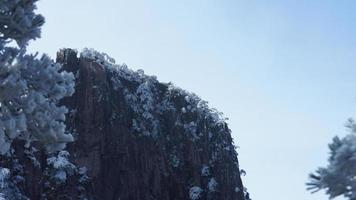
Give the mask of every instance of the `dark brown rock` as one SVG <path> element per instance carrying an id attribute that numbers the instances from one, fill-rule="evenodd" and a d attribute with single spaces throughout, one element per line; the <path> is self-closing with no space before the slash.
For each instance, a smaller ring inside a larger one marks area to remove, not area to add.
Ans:
<path id="1" fill-rule="evenodd" d="M 180 116 L 180 111 L 165 111 L 159 116 L 160 128 L 159 134 L 155 136 L 140 135 L 132 131 L 133 121 L 135 114 L 125 97 L 125 87 L 134 92 L 142 82 L 130 81 L 118 75 L 122 87 L 115 90 L 112 79 L 118 72 L 113 71 L 98 61 L 87 58 L 77 58 L 77 54 L 68 48 L 59 52 L 57 61 L 63 64 L 64 69 L 77 74 L 76 92 L 73 96 L 64 100 L 64 104 L 71 109 L 73 114 L 68 116 L 67 123 L 68 128 L 77 133 L 76 141 L 69 147 L 74 162 L 80 166 L 86 166 L 92 181 L 94 199 L 107 200 L 177 199 L 189 199 L 189 191 L 191 187 L 197 186 L 203 189 L 200 199 L 206 199 L 243 200 L 243 187 L 241 182 L 237 160 L 237 155 L 233 147 L 229 129 L 225 127 L 223 132 L 215 131 L 209 124 L 209 120 L 202 120 L 198 126 L 201 135 L 198 140 L 193 140 L 183 132 L 181 127 L 176 126 L 176 122 Z M 156 102 L 162 102 L 164 97 L 169 91 L 168 84 L 154 82 L 156 93 Z M 186 102 L 184 95 L 171 95 L 171 100 L 175 108 L 181 108 Z M 216 191 L 209 191 L 208 182 L 213 178 L 217 181 Z M 202 176 L 201 171 L 204 165 L 209 166 L 210 175 Z M 197 121 L 197 114 L 192 112 L 187 121 Z M 172 164 L 172 153 L 179 161 L 179 167 Z M 219 158 L 212 163 L 212 156 L 215 152 Z M 215 135 L 215 140 L 209 139 L 209 132 Z M 223 146 L 225 150 L 219 147 Z"/>
<path id="2" fill-rule="evenodd" d="M 70 161 L 78 166 L 72 173 L 68 173 L 67 182 L 59 183 L 52 179 L 51 168 L 47 161 L 49 155 L 37 144 L 31 144 L 39 150 L 25 149 L 23 141 L 16 141 L 13 145 L 15 153 L 8 157 L 0 157 L 0 166 L 12 169 L 12 178 L 20 177 L 24 179 L 16 182 L 19 192 L 33 200 L 74 200 L 78 199 L 99 200 L 186 200 L 190 199 L 199 200 L 244 200 L 244 188 L 241 182 L 237 156 L 229 128 L 217 112 L 209 108 L 206 103 L 195 95 L 174 87 L 170 84 L 160 83 L 153 77 L 146 76 L 141 72 L 134 72 L 122 66 L 114 66 L 107 61 L 103 60 L 102 56 L 94 51 L 94 55 L 78 57 L 77 53 L 70 49 L 63 49 L 57 55 L 57 62 L 63 64 L 63 69 L 74 73 L 77 79 L 74 96 L 63 99 L 61 103 L 69 109 L 66 120 L 67 129 L 75 136 L 76 141 L 68 145 L 67 150 L 71 153 Z M 86 167 L 89 180 L 83 182 L 79 167 Z M 195 189 L 200 191 L 199 197 L 189 193 Z M 27 198 L 17 197 L 13 199 L 20 200 Z"/>

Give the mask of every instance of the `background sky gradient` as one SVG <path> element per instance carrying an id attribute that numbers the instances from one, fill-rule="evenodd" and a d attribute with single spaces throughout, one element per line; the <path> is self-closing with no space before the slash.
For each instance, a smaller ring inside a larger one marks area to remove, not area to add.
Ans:
<path id="1" fill-rule="evenodd" d="M 240 166 L 248 172 L 243 180 L 253 200 L 324 200 L 328 197 L 321 192 L 312 195 L 305 189 L 308 173 L 314 171 L 317 167 L 326 165 L 328 153 L 327 145 L 335 135 L 343 136 L 347 132 L 343 125 L 346 119 L 355 115 L 356 101 L 356 11 L 356 1 L 346 0 L 337 1 L 333 0 L 266 0 L 262 1 L 248 0 L 183 0 L 175 1 L 153 0 L 62 0 L 58 1 L 43 0 L 38 3 L 38 12 L 44 15 L 46 19 L 42 34 L 42 38 L 30 44 L 29 50 L 49 53 L 53 59 L 60 48 L 68 47 L 80 50 L 86 46 L 110 54 L 119 64 L 124 63 L 134 69 L 142 69 L 148 74 L 157 76 L 160 81 L 167 82 L 171 81 L 180 87 L 196 93 L 228 117 L 235 142 L 238 146 Z"/>

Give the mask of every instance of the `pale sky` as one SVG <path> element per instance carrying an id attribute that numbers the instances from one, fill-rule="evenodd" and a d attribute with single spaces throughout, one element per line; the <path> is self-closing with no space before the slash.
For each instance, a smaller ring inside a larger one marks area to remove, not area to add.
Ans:
<path id="1" fill-rule="evenodd" d="M 109 54 L 120 64 L 125 63 L 133 69 L 142 69 L 148 74 L 157 76 L 160 81 L 170 81 L 183 88 L 196 93 L 216 108 L 224 113 L 232 130 L 235 143 L 239 146 L 238 152 L 241 167 L 248 172 L 243 181 L 250 193 L 253 200 L 326 200 L 327 196 L 321 192 L 312 195 L 305 189 L 308 173 L 314 171 L 317 167 L 326 165 L 328 153 L 327 145 L 335 135 L 344 136 L 347 132 L 343 126 L 346 119 L 355 115 L 356 103 L 356 1 L 346 0 L 260 0 L 192 0 L 167 1 L 163 0 L 45 0 L 38 2 L 39 11 L 46 19 L 41 38 L 31 43 L 29 50 L 34 51 L 45 52 L 54 58 L 56 51 L 64 47 L 80 49 L 90 47 Z"/>

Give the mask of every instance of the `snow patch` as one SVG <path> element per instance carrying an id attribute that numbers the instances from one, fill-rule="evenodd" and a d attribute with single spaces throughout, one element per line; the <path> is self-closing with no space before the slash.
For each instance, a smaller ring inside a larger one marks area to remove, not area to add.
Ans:
<path id="1" fill-rule="evenodd" d="M 218 183 L 216 182 L 215 178 L 211 178 L 209 182 L 208 183 L 208 188 L 210 192 L 215 192 L 217 188 Z"/>
<path id="2" fill-rule="evenodd" d="M 204 164 L 201 170 L 201 175 L 204 176 L 205 176 L 205 177 L 210 175 L 210 170 L 209 166 L 205 165 Z"/>
<path id="3" fill-rule="evenodd" d="M 201 195 L 201 194 L 203 191 L 200 187 L 196 186 L 194 186 L 190 188 L 189 192 L 189 196 L 191 200 L 196 200 L 200 199 Z"/>

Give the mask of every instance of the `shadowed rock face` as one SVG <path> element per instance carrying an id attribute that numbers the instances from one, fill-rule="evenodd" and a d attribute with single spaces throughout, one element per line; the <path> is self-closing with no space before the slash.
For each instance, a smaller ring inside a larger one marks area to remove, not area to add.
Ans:
<path id="1" fill-rule="evenodd" d="M 243 200 L 243 187 L 241 182 L 236 153 L 230 133 L 225 122 L 214 119 L 216 113 L 204 106 L 199 107 L 199 103 L 204 102 L 199 99 L 189 100 L 197 97 L 180 89 L 172 89 L 170 84 L 159 83 L 155 78 L 131 71 L 121 66 L 109 66 L 94 57 L 83 57 L 78 58 L 76 53 L 68 48 L 58 53 L 57 61 L 63 64 L 65 70 L 70 71 L 76 74 L 76 92 L 72 97 L 65 99 L 63 103 L 71 110 L 67 118 L 67 127 L 75 133 L 77 137 L 75 143 L 69 146 L 73 161 L 80 166 L 86 166 L 91 180 L 94 199 L 118 200 L 167 199 L 206 199 Z M 141 91 L 142 86 L 147 86 L 146 94 Z M 142 118 L 148 111 L 151 115 Z M 193 192 L 199 187 L 198 194 Z M 137 128 L 138 124 L 144 124 Z"/>
<path id="2" fill-rule="evenodd" d="M 155 77 L 144 75 L 142 71 L 135 72 L 124 66 L 114 65 L 107 56 L 93 51 L 85 50 L 79 58 L 77 53 L 70 49 L 64 49 L 57 53 L 57 62 L 63 64 L 64 69 L 74 73 L 76 77 L 76 91 L 72 97 L 65 98 L 62 102 L 69 110 L 66 120 L 67 129 L 74 134 L 76 138 L 75 142 L 69 145 L 67 149 L 71 154 L 70 161 L 81 167 L 86 167 L 89 181 L 82 181 L 83 174 L 78 169 L 69 177 L 65 183 L 58 184 L 52 181 L 48 172 L 47 155 L 43 150 L 30 153 L 24 148 L 24 144 L 19 141 L 14 144 L 16 154 L 9 158 L 0 158 L 1 166 L 13 169 L 20 165 L 24 169 L 15 172 L 25 179 L 17 185 L 23 194 L 33 200 L 40 199 L 61 199 L 126 200 L 180 200 L 189 199 L 196 200 L 200 199 L 215 200 L 245 200 L 238 164 L 237 155 L 231 136 L 230 131 L 220 113 L 208 107 L 206 102 L 195 95 L 175 87 L 171 84 L 161 83 L 157 81 Z"/>

